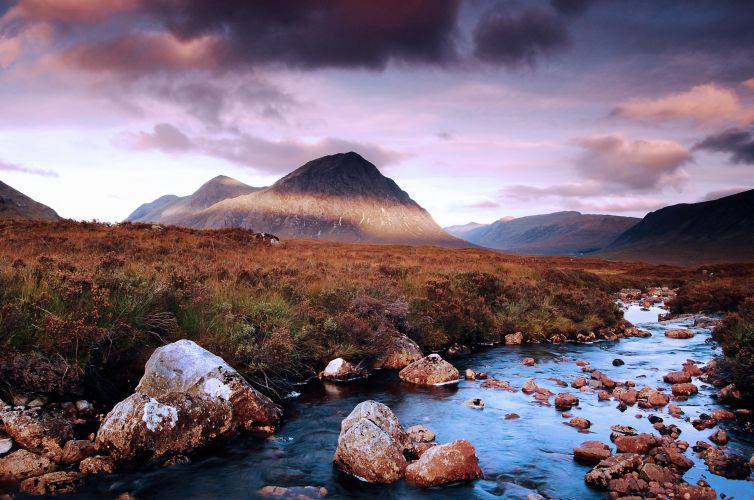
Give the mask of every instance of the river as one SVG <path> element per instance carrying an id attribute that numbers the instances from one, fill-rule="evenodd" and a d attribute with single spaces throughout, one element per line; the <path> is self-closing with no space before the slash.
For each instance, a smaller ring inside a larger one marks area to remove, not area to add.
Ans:
<path id="1" fill-rule="evenodd" d="M 665 409 L 649 411 L 631 407 L 621 414 L 614 400 L 599 402 L 596 395 L 559 387 L 547 378 L 556 377 L 568 382 L 582 374 L 575 361 L 582 358 L 615 380 L 635 380 L 638 386 L 665 386 L 661 376 L 670 371 L 678 371 L 687 358 L 703 364 L 721 353 L 707 330 L 694 329 L 698 334 L 690 340 L 667 339 L 662 333 L 664 329 L 690 327 L 690 321 L 657 324 L 658 307 L 645 312 L 632 305 L 625 313 L 627 319 L 654 333 L 651 337 L 590 344 L 549 344 L 493 347 L 453 361 L 462 373 L 467 367 L 509 382 L 519 389 L 530 377 L 555 393 L 569 391 L 580 396 L 580 406 L 571 413 L 589 419 L 593 425 L 586 434 L 564 424 L 566 420 L 552 407 L 542 406 L 523 393 L 480 388 L 480 381 L 463 381 L 456 387 L 419 388 L 399 382 L 396 372 L 378 373 L 367 380 L 343 385 L 323 385 L 316 380 L 301 389 L 301 396 L 286 403 L 285 421 L 278 433 L 270 438 L 244 437 L 208 450 L 188 464 L 165 469 L 145 467 L 96 479 L 74 498 L 111 498 L 126 490 L 138 499 L 230 499 L 253 498 L 257 490 L 266 485 L 297 486 L 313 485 L 326 487 L 330 497 L 388 498 L 523 498 L 535 491 L 547 497 L 566 499 L 605 498 L 602 492 L 588 488 L 583 479 L 589 467 L 573 462 L 572 449 L 585 440 L 595 439 L 609 443 L 610 425 L 625 424 L 644 432 L 655 432 L 646 417 L 653 413 L 683 429 L 680 439 L 691 443 L 706 439 L 714 430 L 697 431 L 687 421 L 670 417 Z M 441 443 L 463 438 L 475 445 L 486 478 L 472 483 L 422 491 L 401 481 L 391 486 L 371 486 L 334 472 L 331 460 L 336 447 L 340 423 L 358 403 L 371 398 L 390 406 L 405 427 L 420 423 L 435 431 Z M 696 465 L 683 476 L 691 484 L 704 477 L 717 492 L 738 498 L 754 498 L 754 482 L 730 480 L 710 474 L 702 461 L 690 449 L 686 454 Z M 701 392 L 678 405 L 692 418 L 720 407 L 713 397 L 714 389 L 695 380 Z M 720 422 L 731 438 L 727 450 L 749 457 L 754 449 L 754 436 L 738 429 L 735 422 Z M 462 402 L 479 397 L 486 403 L 483 410 L 468 409 Z M 538 361 L 534 367 L 522 366 L 521 359 L 529 355 Z M 504 420 L 507 413 L 518 413 L 518 420 Z M 620 357 L 626 364 L 615 367 L 611 361 Z"/>

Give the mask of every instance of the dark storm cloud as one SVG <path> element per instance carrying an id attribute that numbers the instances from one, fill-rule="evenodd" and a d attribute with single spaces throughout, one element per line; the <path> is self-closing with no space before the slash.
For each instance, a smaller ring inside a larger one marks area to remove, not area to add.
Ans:
<path id="1" fill-rule="evenodd" d="M 512 66 L 535 63 L 539 57 L 559 52 L 570 46 L 570 37 L 564 20 L 554 12 L 542 9 L 529 9 L 518 13 L 512 12 L 506 4 L 502 4 L 485 13 L 473 33 L 475 55 L 482 60 L 493 63 L 500 63 Z"/>
<path id="2" fill-rule="evenodd" d="M 564 14 L 571 15 L 579 15 L 584 13 L 596 0 L 551 0 L 551 3 L 554 9 Z"/>
<path id="3" fill-rule="evenodd" d="M 350 0 L 324 0 L 315 2 L 292 0 L 221 0 L 210 2 L 203 0 L 156 0 L 145 5 L 146 9 L 181 39 L 196 38 L 204 36 L 221 36 L 227 44 L 229 57 L 235 62 L 260 63 L 276 63 L 303 68 L 342 67 L 384 68 L 390 60 L 431 63 L 445 63 L 456 57 L 457 20 L 460 0 L 384 0 L 377 2 L 354 2 Z"/>
<path id="4" fill-rule="evenodd" d="M 695 149 L 705 150 L 729 154 L 731 162 L 737 164 L 745 164 L 754 165 L 754 127 L 748 129 L 740 128 L 734 128 L 726 130 L 718 134 L 709 136 L 696 145 Z"/>

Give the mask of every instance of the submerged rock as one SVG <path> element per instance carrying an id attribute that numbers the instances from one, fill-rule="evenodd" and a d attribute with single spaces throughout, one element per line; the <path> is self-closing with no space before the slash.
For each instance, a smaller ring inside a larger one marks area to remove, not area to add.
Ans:
<path id="1" fill-rule="evenodd" d="M 479 467 L 475 449 L 467 440 L 458 440 L 447 444 L 435 446 L 426 451 L 417 461 L 410 464 L 406 469 L 406 478 L 410 483 L 423 487 L 434 487 L 454 482 L 474 480 L 483 477 L 482 471 Z"/>
<path id="2" fill-rule="evenodd" d="M 319 373 L 319 378 L 324 381 L 337 382 L 346 382 L 364 378 L 368 375 L 368 371 L 341 358 L 336 358 L 329 362 L 325 369 Z"/>
<path id="3" fill-rule="evenodd" d="M 459 382 L 459 372 L 455 367 L 436 354 L 431 354 L 423 358 L 412 363 L 399 372 L 399 378 L 403 381 L 419 385 L 437 385 L 455 383 Z"/>
<path id="4" fill-rule="evenodd" d="M 140 456 L 160 457 L 169 454 L 190 452 L 222 437 L 230 437 L 240 431 L 271 433 L 279 422 L 282 412 L 271 400 L 251 387 L 245 379 L 220 358 L 191 341 L 183 340 L 156 349 L 146 364 L 145 373 L 136 389 L 136 393 L 116 405 L 105 418 L 96 436 L 96 449 L 120 460 L 128 460 Z"/>
<path id="5" fill-rule="evenodd" d="M 460 344 L 454 344 L 446 350 L 446 355 L 449 357 L 454 357 L 467 356 L 471 354 L 471 350 L 464 345 Z"/>
<path id="6" fill-rule="evenodd" d="M 507 382 L 493 378 L 489 378 L 491 379 L 486 380 L 480 384 L 480 388 L 491 389 L 496 389 L 505 390 L 511 392 L 517 392 L 517 390 Z"/>

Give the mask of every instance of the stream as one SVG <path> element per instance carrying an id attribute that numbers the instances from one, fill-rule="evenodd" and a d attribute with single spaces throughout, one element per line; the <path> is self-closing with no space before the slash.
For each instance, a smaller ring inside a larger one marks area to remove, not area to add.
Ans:
<path id="1" fill-rule="evenodd" d="M 631 304 L 625 312 L 625 318 L 654 334 L 648 338 L 632 338 L 592 344 L 547 344 L 495 347 L 450 361 L 462 372 L 467 368 L 485 372 L 518 388 L 531 377 L 554 393 L 569 391 L 579 396 L 581 404 L 570 412 L 593 422 L 586 434 L 568 426 L 553 406 L 539 406 L 530 395 L 480 388 L 480 381 L 462 381 L 456 386 L 421 388 L 399 382 L 397 372 L 379 372 L 364 381 L 338 385 L 313 381 L 301 389 L 301 396 L 286 403 L 284 424 L 274 436 L 267 438 L 246 436 L 206 451 L 188 464 L 165 468 L 143 468 L 94 479 L 74 499 L 112 498 L 126 491 L 138 499 L 227 499 L 254 498 L 258 489 L 266 485 L 326 487 L 330 497 L 388 498 L 523 498 L 534 491 L 549 498 L 570 499 L 604 498 L 603 492 L 589 488 L 583 480 L 590 467 L 573 461 L 572 449 L 583 441 L 595 439 L 610 443 L 610 425 L 629 425 L 643 432 L 655 432 L 646 417 L 654 413 L 683 429 L 680 439 L 693 444 L 708 437 L 715 429 L 696 431 L 687 420 L 671 418 L 666 409 L 642 410 L 635 406 L 621 413 L 613 400 L 600 402 L 595 394 L 560 387 L 547 377 L 556 377 L 568 382 L 583 374 L 574 361 L 583 359 L 615 380 L 635 380 L 638 387 L 670 387 L 661 380 L 666 372 L 679 370 L 687 358 L 703 364 L 721 353 L 707 330 L 692 328 L 697 334 L 691 340 L 668 339 L 662 334 L 665 329 L 691 328 L 693 320 L 657 323 L 660 307 L 645 311 Z M 403 481 L 389 486 L 371 486 L 337 473 L 332 466 L 341 421 L 359 403 L 372 398 L 389 406 L 405 427 L 421 423 L 434 431 L 440 444 L 461 438 L 469 440 L 475 447 L 486 479 L 470 483 L 429 490 L 411 487 Z M 738 499 L 754 498 L 754 481 L 730 480 L 709 473 L 703 462 L 690 450 L 686 454 L 696 465 L 683 476 L 691 484 L 703 477 L 716 491 Z M 720 407 L 713 397 L 715 389 L 695 379 L 700 393 L 677 405 L 691 418 Z M 754 450 L 754 435 L 741 431 L 733 421 L 719 423 L 730 435 L 729 451 L 749 458 Z M 462 403 L 471 398 L 482 398 L 486 406 L 482 411 L 469 408 Z M 538 363 L 530 368 L 521 364 L 522 357 L 533 356 Z M 520 419 L 504 420 L 507 413 L 518 413 Z M 620 357 L 626 364 L 616 367 L 611 361 Z"/>

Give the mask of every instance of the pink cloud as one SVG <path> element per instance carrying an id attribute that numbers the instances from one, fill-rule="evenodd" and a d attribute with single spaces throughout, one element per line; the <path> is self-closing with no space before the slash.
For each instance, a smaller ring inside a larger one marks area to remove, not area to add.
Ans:
<path id="1" fill-rule="evenodd" d="M 612 113 L 616 115 L 643 121 L 660 122 L 682 119 L 689 119 L 701 124 L 712 123 L 727 120 L 738 122 L 747 122 L 753 115 L 752 110 L 744 108 L 737 94 L 732 90 L 724 88 L 714 84 L 697 85 L 688 91 L 671 94 L 655 99 L 633 99 L 618 106 Z"/>
<path id="2" fill-rule="evenodd" d="M 746 87 L 751 90 L 754 90 L 754 78 L 751 78 L 741 83 L 745 87 Z"/>
<path id="3" fill-rule="evenodd" d="M 501 205 L 497 202 L 488 200 L 484 200 L 468 205 L 468 208 L 479 209 L 492 209 L 499 208 Z"/>
<path id="4" fill-rule="evenodd" d="M 50 177 L 59 177 L 58 173 L 54 171 L 28 167 L 21 165 L 5 162 L 0 159 L 0 172 L 13 172 Z"/>
<path id="5" fill-rule="evenodd" d="M 90 23 L 102 20 L 115 13 L 131 11 L 137 8 L 140 4 L 140 0 L 22 0 L 7 13 L 8 19 L 21 19 L 33 22 L 49 22 L 58 21 L 66 23 Z"/>
<path id="6" fill-rule="evenodd" d="M 747 187 L 743 186 L 734 186 L 736 187 L 731 187 L 717 190 L 709 192 L 698 201 L 708 201 L 715 200 L 750 190 L 754 188 L 750 186 Z"/>

